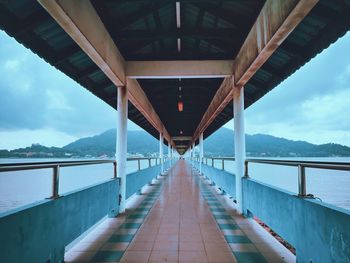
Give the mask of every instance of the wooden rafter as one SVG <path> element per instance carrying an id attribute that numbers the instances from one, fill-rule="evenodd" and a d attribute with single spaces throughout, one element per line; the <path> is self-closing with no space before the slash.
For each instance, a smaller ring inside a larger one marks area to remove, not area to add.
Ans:
<path id="1" fill-rule="evenodd" d="M 164 78 L 219 78 L 230 76 L 232 72 L 234 60 L 212 60 L 190 61 L 180 61 L 176 60 L 174 61 L 132 61 L 126 62 L 126 75 L 130 78 L 135 78 L 139 79 L 146 78 L 151 78 L 155 79 Z"/>
<path id="2" fill-rule="evenodd" d="M 208 108 L 196 130 L 192 142 L 196 141 L 201 133 L 206 129 L 233 98 L 233 87 L 240 88 L 244 86 L 256 72 L 260 68 L 311 10 L 319 0 L 292 0 L 288 1 L 278 0 L 267 0 L 235 59 L 233 75 L 234 75 L 234 81 L 230 78 L 226 78 L 221 85 Z"/>
<path id="3" fill-rule="evenodd" d="M 174 145 L 169 134 L 160 120 L 142 89 L 138 84 L 136 80 L 131 80 L 127 83 L 125 72 L 125 61 L 95 10 L 90 1 L 78 0 L 74 1 L 66 0 L 39 0 L 40 3 L 58 23 L 71 37 L 80 47 L 95 63 L 116 86 L 123 86 L 127 85 L 128 89 L 129 100 L 145 117 L 159 132 L 163 133 L 167 141 Z"/>

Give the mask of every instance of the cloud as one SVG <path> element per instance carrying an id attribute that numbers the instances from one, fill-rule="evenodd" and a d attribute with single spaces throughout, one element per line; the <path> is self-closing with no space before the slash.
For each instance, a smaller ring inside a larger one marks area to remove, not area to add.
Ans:
<path id="1" fill-rule="evenodd" d="M 64 146 L 78 138 L 65 133 L 57 131 L 51 128 L 44 128 L 42 129 L 32 130 L 26 129 L 6 131 L 0 131 L 0 138 L 6 138 L 6 140 L 0 140 L 0 149 L 7 149 L 9 150 L 26 147 L 31 145 L 31 143 L 39 143 L 43 145 L 49 146 L 56 146 L 60 147 Z"/>
<path id="2" fill-rule="evenodd" d="M 17 71 L 19 67 L 20 63 L 18 60 L 7 60 L 4 65 L 5 70 L 12 71 Z"/>
<path id="3" fill-rule="evenodd" d="M 95 134 L 116 126 L 116 111 L 104 102 L 82 87 L 64 74 L 53 67 L 8 36 L 3 32 L 0 31 L 0 62 L 1 68 L 6 72 L 0 79 L 0 90 L 1 94 L 0 99 L 0 130 L 17 130 L 21 129 L 40 130 L 45 129 L 48 127 L 57 131 L 76 136 L 86 136 Z"/>
<path id="4" fill-rule="evenodd" d="M 350 91 L 350 53 L 347 51 L 350 40 L 350 33 L 348 33 L 300 69 L 274 89 L 246 110 L 246 132 L 251 134 L 260 133 L 270 134 L 275 136 L 298 140 L 305 140 L 319 144 L 330 142 L 334 142 L 350 146 L 350 123 L 349 119 Z M 231 121 L 224 127 L 233 128 L 233 122 Z"/>
<path id="5" fill-rule="evenodd" d="M 50 110 L 61 110 L 68 111 L 73 109 L 68 105 L 68 104 L 67 100 L 64 94 L 61 92 L 57 90 L 55 90 L 47 89 L 46 91 L 48 107 L 46 107 Z"/>
<path id="6" fill-rule="evenodd" d="M 346 120 L 349 118 L 349 108 L 350 86 L 349 89 L 340 90 L 333 93 L 322 96 L 318 96 L 310 99 L 306 101 L 301 105 L 300 114 L 302 114 L 302 119 L 311 126 L 320 127 L 324 129 L 335 130 L 346 130 L 350 131 L 350 121 Z"/>

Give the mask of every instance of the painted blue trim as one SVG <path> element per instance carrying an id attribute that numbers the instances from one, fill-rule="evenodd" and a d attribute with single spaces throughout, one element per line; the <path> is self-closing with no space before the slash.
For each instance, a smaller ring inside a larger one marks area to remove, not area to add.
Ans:
<path id="1" fill-rule="evenodd" d="M 0 253 L 2 262 L 31 262 L 35 263 L 40 262 L 63 262 L 65 246 L 78 237 L 102 218 L 111 213 L 115 215 L 118 210 L 118 204 L 119 184 L 118 179 L 113 179 L 104 183 L 66 194 L 55 200 L 47 200 L 27 206 L 20 211 L 14 211 L 0 215 Z"/>
<path id="2" fill-rule="evenodd" d="M 288 192 L 269 185 L 266 185 L 251 179 L 243 178 L 243 209 L 244 213 L 250 213 L 259 218 L 283 238 L 296 248 L 297 262 L 303 263 L 318 262 L 349 262 L 350 258 L 350 211 L 343 209 L 311 199 L 300 198 Z"/>

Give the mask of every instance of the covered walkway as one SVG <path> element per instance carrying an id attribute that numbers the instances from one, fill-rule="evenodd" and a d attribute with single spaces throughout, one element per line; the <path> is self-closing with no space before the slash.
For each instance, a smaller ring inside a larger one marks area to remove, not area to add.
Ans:
<path id="1" fill-rule="evenodd" d="M 66 253 L 65 262 L 260 262 L 295 262 L 295 257 L 255 222 L 237 215 L 231 202 L 209 185 L 207 181 L 196 173 L 188 162 L 180 159 L 166 175 L 158 179 L 156 184 L 146 190 L 143 195 L 136 196 L 127 203 L 127 215 L 123 215 L 116 218 L 109 218 L 78 243 Z"/>
<path id="2" fill-rule="evenodd" d="M 59 163 L 46 166 L 53 170 L 51 199 L 1 217 L 0 241 L 6 245 L 3 262 L 61 262 L 67 245 L 107 215 L 114 216 L 96 227 L 66 254 L 66 262 L 158 262 L 162 261 L 213 262 L 275 262 L 296 261 L 294 257 L 252 219 L 245 219 L 242 215 L 255 215 L 291 244 L 297 251 L 298 262 L 348 262 L 350 248 L 349 213 L 310 198 L 306 190 L 305 163 L 298 165 L 299 190 L 297 195 L 251 180 L 246 165 L 244 110 L 261 98 L 350 29 L 350 1 L 304 0 L 215 1 L 209 0 L 141 0 L 135 1 L 81 0 L 19 0 L 0 3 L 0 28 L 39 56 L 115 109 L 117 124 L 116 156 L 113 180 L 63 196 L 59 196 Z M 198 157 L 198 166 L 201 174 L 211 178 L 223 179 L 222 174 L 205 166 L 203 140 L 234 118 L 234 139 L 235 173 L 224 175 L 228 182 L 211 179 L 235 199 L 235 205 L 226 195 L 222 195 L 184 161 L 180 161 L 164 176 L 165 161 L 184 156 L 193 160 Z M 132 121 L 159 140 L 159 166 L 127 175 L 127 119 Z M 156 185 L 148 186 L 142 195 L 131 196 L 153 177 L 158 177 Z M 168 155 L 164 156 L 164 144 L 168 145 Z M 196 157 L 196 144 L 201 149 Z M 3 172 L 17 168 L 5 167 Z"/>

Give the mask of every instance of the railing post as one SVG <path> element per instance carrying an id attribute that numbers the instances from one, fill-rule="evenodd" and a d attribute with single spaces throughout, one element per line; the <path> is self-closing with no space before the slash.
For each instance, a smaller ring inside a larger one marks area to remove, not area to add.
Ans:
<path id="1" fill-rule="evenodd" d="M 117 163 L 115 160 L 113 163 L 114 173 L 114 174 L 113 178 L 116 179 L 117 177 Z"/>
<path id="2" fill-rule="evenodd" d="M 151 159 L 150 158 L 148 159 L 149 167 L 151 167 Z"/>
<path id="3" fill-rule="evenodd" d="M 222 159 L 222 170 L 224 170 L 225 169 L 224 164 L 224 159 Z"/>
<path id="4" fill-rule="evenodd" d="M 301 198 L 302 197 L 306 196 L 306 182 L 305 171 L 305 167 L 303 165 L 299 164 L 298 167 L 298 194 Z"/>
<path id="5" fill-rule="evenodd" d="M 52 194 L 51 198 L 54 199 L 58 198 L 59 196 L 59 179 L 60 167 L 61 166 L 57 165 L 53 167 L 53 173 L 52 190 Z"/>
<path id="6" fill-rule="evenodd" d="M 208 165 L 208 158 L 204 159 L 206 160 L 206 165 Z"/>
<path id="7" fill-rule="evenodd" d="M 211 158 L 212 162 L 212 167 L 214 167 L 214 158 Z"/>
<path id="8" fill-rule="evenodd" d="M 138 161 L 138 171 L 142 170 L 141 169 L 140 164 L 140 159 L 136 160 Z"/>
<path id="9" fill-rule="evenodd" d="M 244 175 L 245 177 L 249 177 L 248 168 L 248 162 L 249 161 L 245 160 L 245 170 Z"/>

